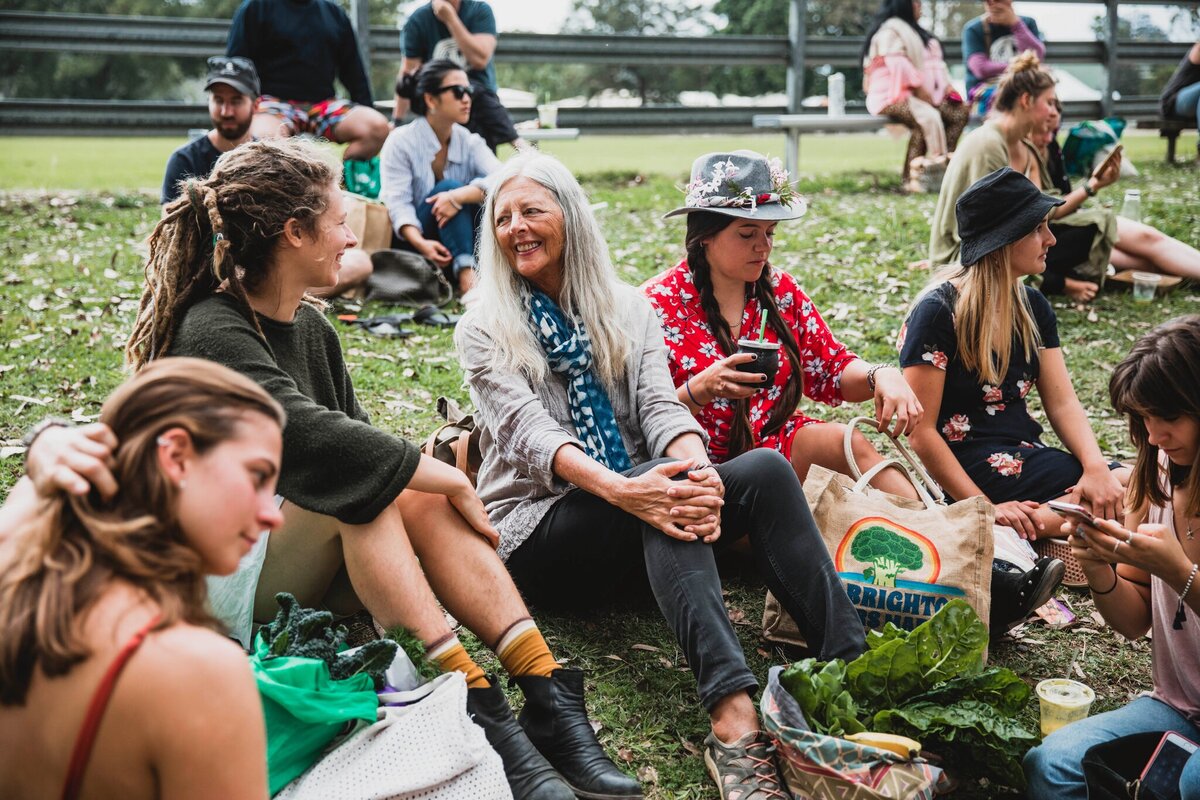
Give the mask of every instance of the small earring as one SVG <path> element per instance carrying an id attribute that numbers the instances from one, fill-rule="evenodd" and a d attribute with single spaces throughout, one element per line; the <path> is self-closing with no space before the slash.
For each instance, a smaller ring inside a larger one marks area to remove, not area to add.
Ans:
<path id="1" fill-rule="evenodd" d="M 185 489 L 187 485 L 186 479 L 180 479 L 177 486 L 178 489 L 181 490 Z"/>

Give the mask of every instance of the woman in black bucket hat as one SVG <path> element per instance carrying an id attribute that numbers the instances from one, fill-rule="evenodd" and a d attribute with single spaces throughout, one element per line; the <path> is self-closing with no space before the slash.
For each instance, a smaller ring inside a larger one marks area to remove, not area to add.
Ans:
<path id="1" fill-rule="evenodd" d="M 961 239 L 961 263 L 941 269 L 913 305 L 900 336 L 901 366 L 925 408 L 938 410 L 926 416 L 909 437 L 914 449 L 938 482 L 955 498 L 983 495 L 996 505 L 996 520 L 1031 540 L 1060 536 L 1061 518 L 1042 504 L 1055 499 L 1082 503 L 1103 519 L 1120 516 L 1129 470 L 1104 458 L 1070 381 L 1059 340 L 1054 312 L 1045 297 L 1022 281 L 1045 270 L 1046 253 L 1055 241 L 1047 220 L 1063 200 L 1042 194 L 1030 180 L 1006 166 L 978 180 L 956 202 L 956 217 Z M 1049 422 L 1066 450 L 1042 444 L 1042 427 L 1030 416 L 1025 397 L 1036 387 Z M 1038 550 L 1067 561 L 1069 585 L 1083 578 L 1060 539 Z"/>

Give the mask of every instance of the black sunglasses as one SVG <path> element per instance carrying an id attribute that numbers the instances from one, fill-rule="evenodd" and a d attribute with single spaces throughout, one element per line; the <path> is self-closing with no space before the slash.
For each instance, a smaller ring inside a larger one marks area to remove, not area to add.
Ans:
<path id="1" fill-rule="evenodd" d="M 233 57 L 219 56 L 214 56 L 207 59 L 207 66 L 210 71 L 218 70 L 233 71 L 233 67 L 242 70 L 253 69 L 253 62 L 249 59 L 237 56 Z"/>
<path id="2" fill-rule="evenodd" d="M 438 89 L 432 94 L 441 94 L 449 91 L 453 92 L 455 98 L 460 100 L 466 97 L 472 96 L 474 91 L 472 86 L 468 85 L 449 85 Z"/>

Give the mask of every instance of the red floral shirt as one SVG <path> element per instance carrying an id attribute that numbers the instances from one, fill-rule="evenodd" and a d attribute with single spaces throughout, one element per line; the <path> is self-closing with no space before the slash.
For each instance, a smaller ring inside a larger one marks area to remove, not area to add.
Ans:
<path id="1" fill-rule="evenodd" d="M 686 259 L 675 267 L 647 281 L 642 287 L 659 318 L 667 345 L 670 370 L 676 387 L 726 356 L 706 320 Z M 840 385 L 841 373 L 857 356 L 835 338 L 811 301 L 789 274 L 772 267 L 771 276 L 776 304 L 796 339 L 803 364 L 804 394 L 811 399 L 832 406 L 840 405 L 844 401 Z M 799 427 L 822 421 L 807 416 L 797 410 L 780 431 L 763 439 L 760 434 L 794 369 L 785 350 L 780 350 L 780 368 L 772 385 L 750 398 L 748 413 L 756 446 L 773 448 L 790 458 L 792 440 Z M 733 401 L 718 397 L 699 411 L 696 417 L 710 437 L 709 450 L 713 462 L 720 463 L 728 459 L 728 443 L 734 411 Z M 761 311 L 757 300 L 751 296 L 747 301 L 742 318 L 742 330 L 756 339 Z M 766 341 L 778 342 L 776 332 L 767 328 Z"/>

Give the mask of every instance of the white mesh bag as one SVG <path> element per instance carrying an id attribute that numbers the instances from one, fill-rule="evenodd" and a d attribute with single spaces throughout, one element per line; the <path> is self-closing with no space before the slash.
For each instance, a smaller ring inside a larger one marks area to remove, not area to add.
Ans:
<path id="1" fill-rule="evenodd" d="M 274 797 L 286 800 L 428 800 L 512 800 L 499 755 L 489 745 L 481 728 L 471 721 L 466 712 L 467 686 L 462 672 L 447 673 L 412 691 L 380 694 L 381 703 L 406 703 L 401 706 L 380 706 L 378 721 L 353 733 Z"/>

